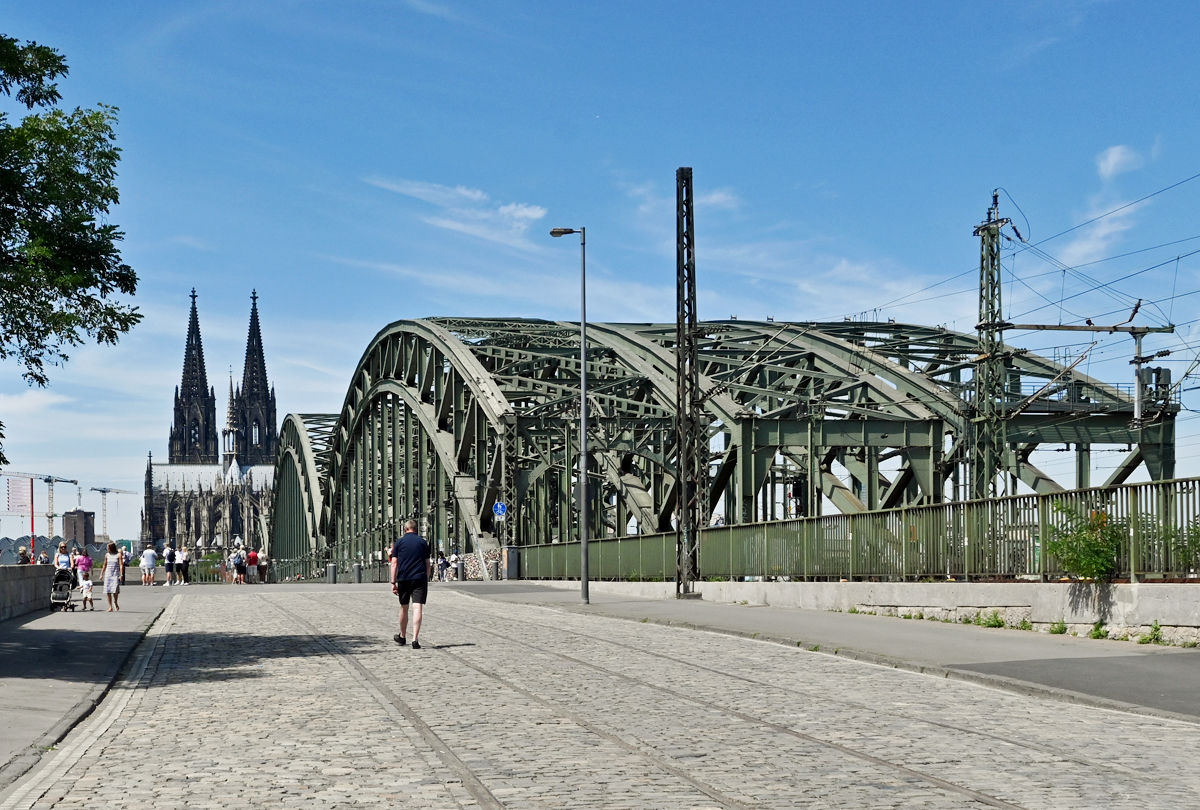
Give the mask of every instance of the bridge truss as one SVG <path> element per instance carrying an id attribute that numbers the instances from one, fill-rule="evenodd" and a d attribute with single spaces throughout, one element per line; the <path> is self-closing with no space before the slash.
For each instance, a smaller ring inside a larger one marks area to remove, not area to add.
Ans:
<path id="1" fill-rule="evenodd" d="M 698 360 L 707 483 L 697 495 L 705 522 L 740 523 L 819 514 L 830 506 L 846 514 L 968 498 L 981 411 L 1004 420 L 1004 439 L 996 474 L 998 490 L 1015 493 L 1018 480 L 1042 494 L 1064 488 L 1029 462 L 1037 447 L 1067 445 L 1084 461 L 1095 445 L 1128 447 L 1128 454 L 1104 486 L 1121 484 L 1141 465 L 1155 481 L 1173 478 L 1175 401 L 1152 385 L 1144 390 L 1145 418 L 1134 424 L 1132 387 L 1109 385 L 1019 348 L 1004 346 L 1002 394 L 981 409 L 973 378 L 982 360 L 977 336 L 917 325 L 872 322 L 788 323 L 733 321 L 699 323 Z M 578 454 L 579 329 L 576 323 L 532 320 L 433 318 L 392 323 L 374 338 L 358 364 L 339 414 L 289 416 L 284 423 L 276 469 L 277 495 L 271 519 L 271 557 L 286 558 L 327 550 L 341 558 L 380 558 L 407 518 L 415 518 L 436 548 L 480 552 L 503 545 L 577 540 L 574 497 Z M 587 355 L 589 386 L 589 536 L 670 531 L 676 511 L 675 324 L 589 324 Z M 509 506 L 504 522 L 492 516 L 497 501 Z"/>

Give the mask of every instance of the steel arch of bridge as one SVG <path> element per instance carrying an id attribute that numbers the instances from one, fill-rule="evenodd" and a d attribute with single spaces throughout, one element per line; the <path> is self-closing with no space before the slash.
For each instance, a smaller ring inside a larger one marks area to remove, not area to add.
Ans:
<path id="1" fill-rule="evenodd" d="M 505 543 L 524 544 L 574 540 L 579 364 L 578 324 L 535 320 L 434 318 L 392 323 L 371 340 L 355 371 L 339 414 L 288 416 L 282 431 L 276 473 L 279 490 L 271 519 L 272 557 L 332 547 L 342 557 L 378 557 L 411 517 L 437 548 L 485 551 Z M 971 377 L 979 360 L 977 336 L 930 327 L 888 323 L 789 323 L 727 321 L 700 323 L 700 382 L 707 420 L 709 485 L 704 511 L 732 523 L 819 514 L 826 501 L 846 513 L 963 498 L 976 413 Z M 590 536 L 670 530 L 675 505 L 674 324 L 588 324 Z M 1004 402 L 1009 443 L 1002 474 L 1044 493 L 1063 488 L 1028 462 L 1029 453 L 1041 444 L 1069 444 L 1085 452 L 1093 445 L 1130 445 L 1133 449 L 1108 483 L 1122 483 L 1140 463 L 1160 481 L 1174 475 L 1174 403 L 1160 401 L 1143 424 L 1133 426 L 1131 394 L 1033 354 L 1007 346 Z M 509 504 L 509 519 L 496 522 L 491 511 L 498 500 Z M 897 469 L 888 478 L 880 467 L 890 459 Z"/>

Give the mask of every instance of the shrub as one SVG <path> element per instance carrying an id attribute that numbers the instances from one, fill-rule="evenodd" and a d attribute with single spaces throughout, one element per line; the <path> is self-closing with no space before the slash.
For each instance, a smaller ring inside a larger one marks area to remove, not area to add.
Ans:
<path id="1" fill-rule="evenodd" d="M 1065 634 L 1067 631 L 1067 627 L 1065 620 L 1061 619 L 1051 624 L 1049 631 L 1050 634 Z"/>
<path id="2" fill-rule="evenodd" d="M 1032 623 L 1027 619 L 1022 619 L 1017 626 L 1017 630 L 1018 629 L 1026 631 L 1031 631 L 1033 627 Z"/>
<path id="3" fill-rule="evenodd" d="M 1128 536 L 1128 521 L 1112 518 L 1103 510 L 1092 510 L 1085 516 L 1067 505 L 1059 503 L 1054 505 L 1054 510 L 1062 516 L 1062 524 L 1051 528 L 1045 549 L 1062 564 L 1065 570 L 1081 578 L 1104 582 L 1112 579 L 1118 571 L 1118 558 L 1123 543 Z"/>
<path id="4" fill-rule="evenodd" d="M 1109 637 L 1109 632 L 1104 627 L 1104 623 L 1101 621 L 1097 621 L 1087 636 L 1092 639 L 1105 639 Z"/>
<path id="5" fill-rule="evenodd" d="M 993 610 L 989 615 L 979 614 L 976 619 L 976 623 L 982 626 L 992 628 L 1000 628 L 1004 627 L 1004 622 L 998 611 Z"/>

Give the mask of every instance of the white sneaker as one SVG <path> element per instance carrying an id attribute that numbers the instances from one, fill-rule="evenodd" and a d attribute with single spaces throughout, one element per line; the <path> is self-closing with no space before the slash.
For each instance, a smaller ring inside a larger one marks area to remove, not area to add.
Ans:
<path id="1" fill-rule="evenodd" d="M 165 582 L 164 585 L 164 587 L 170 587 L 171 583 L 169 582 Z"/>

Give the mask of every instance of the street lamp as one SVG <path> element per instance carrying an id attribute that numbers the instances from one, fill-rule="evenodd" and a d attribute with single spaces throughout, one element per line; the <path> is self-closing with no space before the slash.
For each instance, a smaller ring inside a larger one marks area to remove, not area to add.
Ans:
<path id="1" fill-rule="evenodd" d="M 579 485 L 578 493 L 579 533 L 581 545 L 581 597 L 584 604 L 589 604 L 588 537 L 587 417 L 586 292 L 586 227 L 577 229 L 565 228 L 554 228 L 549 232 L 552 237 L 560 237 L 576 233 L 580 234 L 581 254 L 580 386 L 580 424 L 578 473 Z"/>

